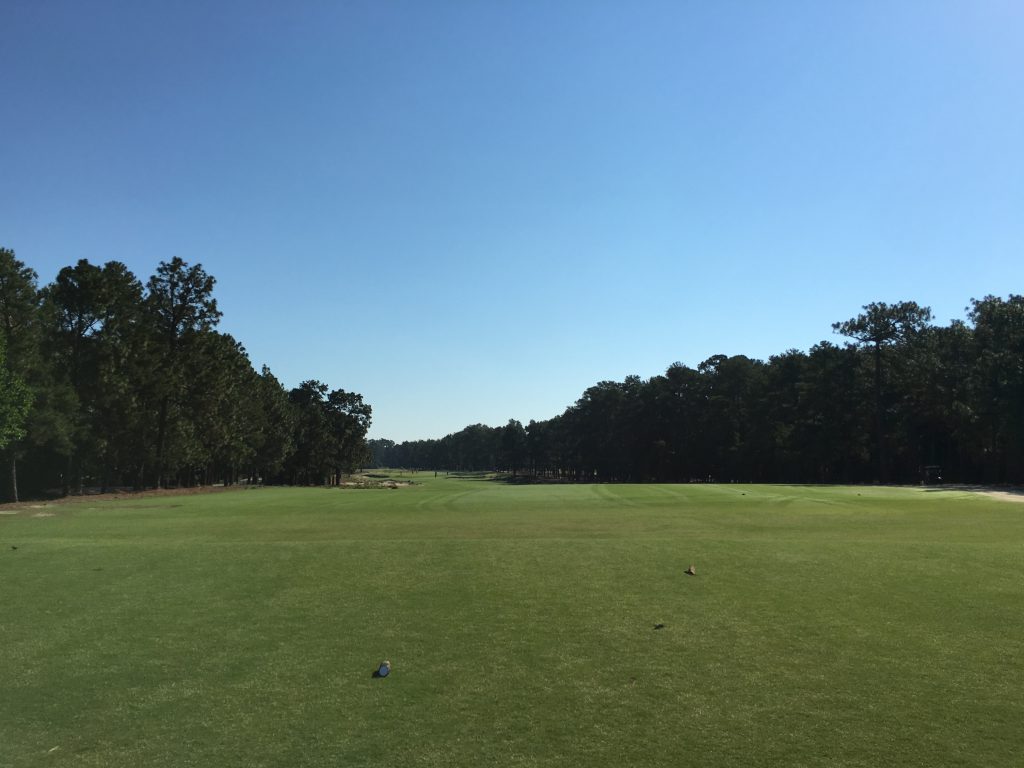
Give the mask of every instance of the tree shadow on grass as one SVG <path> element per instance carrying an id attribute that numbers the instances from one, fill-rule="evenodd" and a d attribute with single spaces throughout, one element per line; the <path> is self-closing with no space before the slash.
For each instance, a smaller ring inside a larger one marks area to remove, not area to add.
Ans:
<path id="1" fill-rule="evenodd" d="M 478 472 L 449 472 L 447 476 L 453 479 L 482 482 L 489 482 L 497 479 L 501 476 L 493 472 L 480 471 Z"/>

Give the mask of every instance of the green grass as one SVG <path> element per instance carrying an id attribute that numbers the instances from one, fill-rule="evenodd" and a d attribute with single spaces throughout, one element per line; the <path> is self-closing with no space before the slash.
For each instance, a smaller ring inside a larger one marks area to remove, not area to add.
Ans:
<path id="1" fill-rule="evenodd" d="M 232 493 L 65 505 L 0 517 L 0 766 L 930 766 L 1020 766 L 1024 736 L 1024 506 L 969 494 L 901 489 L 761 486 L 515 486 L 422 474 L 420 485 L 396 490 L 259 489 Z M 394 664 L 391 677 L 374 680 L 370 674 L 384 657 Z"/>

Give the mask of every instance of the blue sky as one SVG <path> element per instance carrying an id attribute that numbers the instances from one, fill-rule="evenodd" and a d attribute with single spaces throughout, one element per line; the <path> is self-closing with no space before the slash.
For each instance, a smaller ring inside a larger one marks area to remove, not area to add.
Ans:
<path id="1" fill-rule="evenodd" d="M 256 367 L 266 362 L 288 387 L 310 377 L 363 394 L 375 409 L 372 436 L 399 440 L 441 436 L 471 423 L 551 418 L 598 380 L 658 374 L 676 360 L 693 366 L 716 352 L 760 357 L 815 344 L 867 302 L 913 300 L 932 307 L 939 322 L 962 317 L 969 298 L 1024 291 L 1024 9 L 1020 2 L 490 2 L 98 3 L 4 0 L 0 5 L 0 243 L 37 270 L 44 284 L 77 259 L 124 261 L 144 281 L 159 262 L 178 255 L 216 275 L 223 329 L 244 342 Z"/>

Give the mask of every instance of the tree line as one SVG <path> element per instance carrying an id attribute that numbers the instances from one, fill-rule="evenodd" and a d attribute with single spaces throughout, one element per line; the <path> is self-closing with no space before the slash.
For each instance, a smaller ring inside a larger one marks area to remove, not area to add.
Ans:
<path id="1" fill-rule="evenodd" d="M 311 379 L 288 391 L 266 366 L 255 371 L 243 346 L 230 335 L 215 330 L 222 315 L 213 296 L 215 281 L 199 264 L 191 265 L 179 258 L 160 263 L 145 285 L 119 261 L 96 266 L 85 259 L 62 269 L 52 284 L 39 287 L 37 273 L 16 258 L 14 251 L 0 248 L 0 456 L 6 469 L 0 473 L 0 494 L 15 501 L 22 495 L 81 493 L 86 486 L 106 489 L 128 486 L 137 489 L 248 481 L 303 484 L 339 483 L 341 474 L 364 464 L 369 456 L 365 437 L 371 421 L 371 408 L 361 396 Z"/>
<path id="2" fill-rule="evenodd" d="M 369 442 L 377 465 L 431 469 L 504 470 L 514 475 L 572 480 L 694 482 L 714 481 L 830 483 L 949 481 L 995 483 L 1024 483 L 1024 296 L 1011 295 L 1007 300 L 993 296 L 971 300 L 966 320 L 934 325 L 930 309 L 913 302 L 867 304 L 858 316 L 832 325 L 841 343 L 824 340 L 806 352 L 792 349 L 762 361 L 742 356 L 714 355 L 694 368 L 675 362 L 662 374 L 645 380 L 637 376 L 594 384 L 558 417 L 523 425 L 514 419 L 499 428 L 476 424 L 440 439 L 405 442 L 378 440 Z"/>

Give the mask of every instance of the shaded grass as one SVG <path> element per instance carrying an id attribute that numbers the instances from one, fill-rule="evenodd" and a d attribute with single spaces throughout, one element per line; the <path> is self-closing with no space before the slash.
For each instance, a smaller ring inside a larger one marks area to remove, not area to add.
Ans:
<path id="1" fill-rule="evenodd" d="M 1024 632 L 1024 507 L 963 494 L 925 494 L 909 489 L 760 486 L 509 486 L 449 478 L 416 477 L 423 484 L 395 491 L 280 489 L 67 507 L 53 518 L 0 517 L 0 686 L 0 765 L 294 766 L 305 765 L 782 765 L 857 766 L 1013 765 L 1024 748 L 1024 676 L 1020 662 Z M 387 680 L 370 678 L 383 657 L 395 666 Z M 699 576 L 682 575 L 691 562 Z"/>

